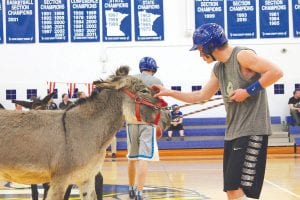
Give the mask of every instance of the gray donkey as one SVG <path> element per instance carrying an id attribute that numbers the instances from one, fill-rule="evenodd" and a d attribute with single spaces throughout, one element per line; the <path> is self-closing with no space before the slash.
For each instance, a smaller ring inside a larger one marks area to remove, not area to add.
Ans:
<path id="1" fill-rule="evenodd" d="M 25 112 L 20 112 L 9 110 L 0 110 L 0 179 L 26 184 L 50 182 L 50 185 L 47 200 L 62 200 L 66 189 L 69 184 L 75 184 L 79 187 L 81 200 L 96 200 L 95 186 L 95 176 L 101 169 L 105 156 L 107 147 L 111 142 L 114 135 L 122 126 L 124 121 L 135 121 L 139 118 L 146 123 L 157 123 L 164 130 L 170 123 L 170 115 L 168 111 L 161 109 L 164 105 L 159 98 L 153 98 L 154 92 L 150 89 L 140 80 L 128 75 L 129 68 L 125 66 L 119 68 L 114 75 L 104 81 L 101 80 L 93 82 L 101 92 L 95 93 L 75 106 L 63 111 L 39 110 L 32 110 Z M 157 120 L 160 114 L 160 121 Z"/>

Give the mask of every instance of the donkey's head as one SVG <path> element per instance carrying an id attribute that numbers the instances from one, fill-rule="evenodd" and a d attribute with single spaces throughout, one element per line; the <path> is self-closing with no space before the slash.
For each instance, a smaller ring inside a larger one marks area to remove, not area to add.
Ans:
<path id="1" fill-rule="evenodd" d="M 116 90 L 120 91 L 124 93 L 123 106 L 123 111 L 126 121 L 130 123 L 136 123 L 140 121 L 153 124 L 158 124 L 163 129 L 170 125 L 171 120 L 169 111 L 163 109 L 168 105 L 162 99 L 153 97 L 155 93 L 150 87 L 143 83 L 143 81 L 135 77 L 128 75 L 129 71 L 129 66 L 122 66 L 117 69 L 115 74 L 110 76 L 107 80 L 103 81 L 104 80 L 95 81 L 94 84 L 98 89 L 109 89 Z"/>
<path id="2" fill-rule="evenodd" d="M 12 103 L 15 103 L 20 105 L 24 107 L 29 109 L 42 110 L 46 110 L 47 108 L 48 103 L 50 100 L 55 94 L 55 92 L 53 92 L 49 94 L 41 100 L 39 97 L 33 97 L 32 96 L 31 101 L 12 100 Z"/>

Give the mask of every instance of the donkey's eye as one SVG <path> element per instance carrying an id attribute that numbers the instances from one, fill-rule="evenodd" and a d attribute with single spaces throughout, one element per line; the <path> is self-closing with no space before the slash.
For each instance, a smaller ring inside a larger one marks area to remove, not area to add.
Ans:
<path id="1" fill-rule="evenodd" d="M 146 93 L 150 93 L 150 91 L 148 89 L 145 89 L 141 90 L 141 93 L 148 94 Z"/>

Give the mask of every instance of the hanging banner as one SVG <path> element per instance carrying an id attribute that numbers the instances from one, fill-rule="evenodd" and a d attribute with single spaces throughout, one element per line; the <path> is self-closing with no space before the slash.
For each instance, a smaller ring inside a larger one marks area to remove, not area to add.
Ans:
<path id="1" fill-rule="evenodd" d="M 112 42 L 117 41 L 115 42 L 126 41 L 130 41 L 132 40 L 131 35 L 131 5 L 130 0 L 103 0 L 102 3 L 102 11 L 103 37 L 103 41 L 106 42 Z"/>
<path id="2" fill-rule="evenodd" d="M 259 1 L 260 23 L 260 37 L 263 38 L 278 38 L 289 37 L 289 30 L 288 9 L 288 0 L 261 0 Z"/>
<path id="3" fill-rule="evenodd" d="M 2 0 L 0 0 L 0 43 L 3 43 L 3 16 L 2 11 L 3 13 L 2 4 Z"/>
<path id="4" fill-rule="evenodd" d="M 99 0 L 88 1 L 84 1 L 80 0 L 82 1 L 71 1 L 70 9 L 71 17 L 71 41 L 74 42 L 93 42 L 100 41 L 100 32 L 99 11 Z"/>
<path id="5" fill-rule="evenodd" d="M 35 5 L 34 0 L 7 0 L 5 1 L 6 9 L 6 42 L 9 43 L 34 43 L 35 41 L 35 8 L 34 10 Z"/>
<path id="6" fill-rule="evenodd" d="M 55 84 L 57 83 L 53 82 L 47 81 L 48 89 L 48 93 L 50 93 L 54 92 L 55 88 Z"/>
<path id="7" fill-rule="evenodd" d="M 196 28 L 200 26 L 205 23 L 216 23 L 224 27 L 224 1 L 222 0 L 209 0 L 211 1 L 203 0 L 195 0 L 195 24 Z"/>
<path id="8" fill-rule="evenodd" d="M 89 96 L 90 96 L 92 92 L 95 87 L 96 86 L 92 84 L 94 83 L 86 83 L 85 86 L 87 87 L 88 95 Z"/>
<path id="9" fill-rule="evenodd" d="M 134 8 L 135 30 L 135 40 L 138 41 L 153 41 L 164 40 L 164 36 L 163 5 L 163 1 L 159 0 L 135 0 Z"/>
<path id="10" fill-rule="evenodd" d="M 73 98 L 74 93 L 76 89 L 77 89 L 78 92 L 78 89 L 76 87 L 76 83 L 68 83 L 68 88 L 69 86 L 68 92 L 69 98 Z"/>
<path id="11" fill-rule="evenodd" d="M 43 43 L 44 42 L 67 42 L 68 40 L 68 27 L 67 4 L 67 0 L 52 1 L 46 0 L 38 0 L 39 25 L 39 42 Z"/>
<path id="12" fill-rule="evenodd" d="M 228 38 L 231 39 L 246 39 L 255 38 L 257 37 L 256 30 L 256 0 L 227 0 L 227 18 L 228 34 Z"/>
<path id="13" fill-rule="evenodd" d="M 293 0 L 292 4 L 293 16 L 293 23 L 294 37 L 300 37 L 300 0 Z"/>

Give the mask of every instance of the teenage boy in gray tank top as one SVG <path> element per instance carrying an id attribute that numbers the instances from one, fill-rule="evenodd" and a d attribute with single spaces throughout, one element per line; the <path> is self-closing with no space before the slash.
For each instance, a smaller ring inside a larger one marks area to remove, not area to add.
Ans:
<path id="1" fill-rule="evenodd" d="M 217 62 L 214 67 L 208 82 L 201 91 L 191 92 L 181 92 L 167 89 L 158 85 L 152 86 L 160 91 L 156 96 L 170 96 L 179 100 L 190 103 L 194 103 L 210 99 L 218 90 L 221 90 L 227 115 L 227 126 L 224 145 L 223 174 L 224 178 L 224 190 L 227 194 L 228 199 L 233 200 L 243 200 L 249 197 L 258 199 L 261 192 L 265 171 L 268 137 L 271 133 L 271 129 L 269 112 L 266 92 L 265 88 L 273 84 L 283 76 L 282 71 L 273 63 L 255 54 L 253 50 L 243 47 L 233 47 L 229 45 L 222 27 L 214 23 L 208 23 L 201 26 L 194 31 L 193 38 L 193 46 L 190 50 L 198 50 L 201 58 L 208 63 Z"/>
<path id="2" fill-rule="evenodd" d="M 147 124 L 137 124 L 127 121 L 126 127 L 127 137 L 127 144 L 128 152 L 127 156 L 128 160 L 128 169 L 129 191 L 129 198 L 131 199 L 140 200 L 144 199 L 143 194 L 143 190 L 147 173 L 148 161 L 158 161 L 159 157 L 157 144 L 156 137 L 156 126 Z M 150 86 L 154 84 L 162 85 L 162 82 L 157 78 L 153 75 L 156 73 L 158 67 L 155 60 L 151 57 L 143 57 L 139 63 L 139 68 L 141 73 L 134 76 L 142 80 L 146 85 Z"/>

